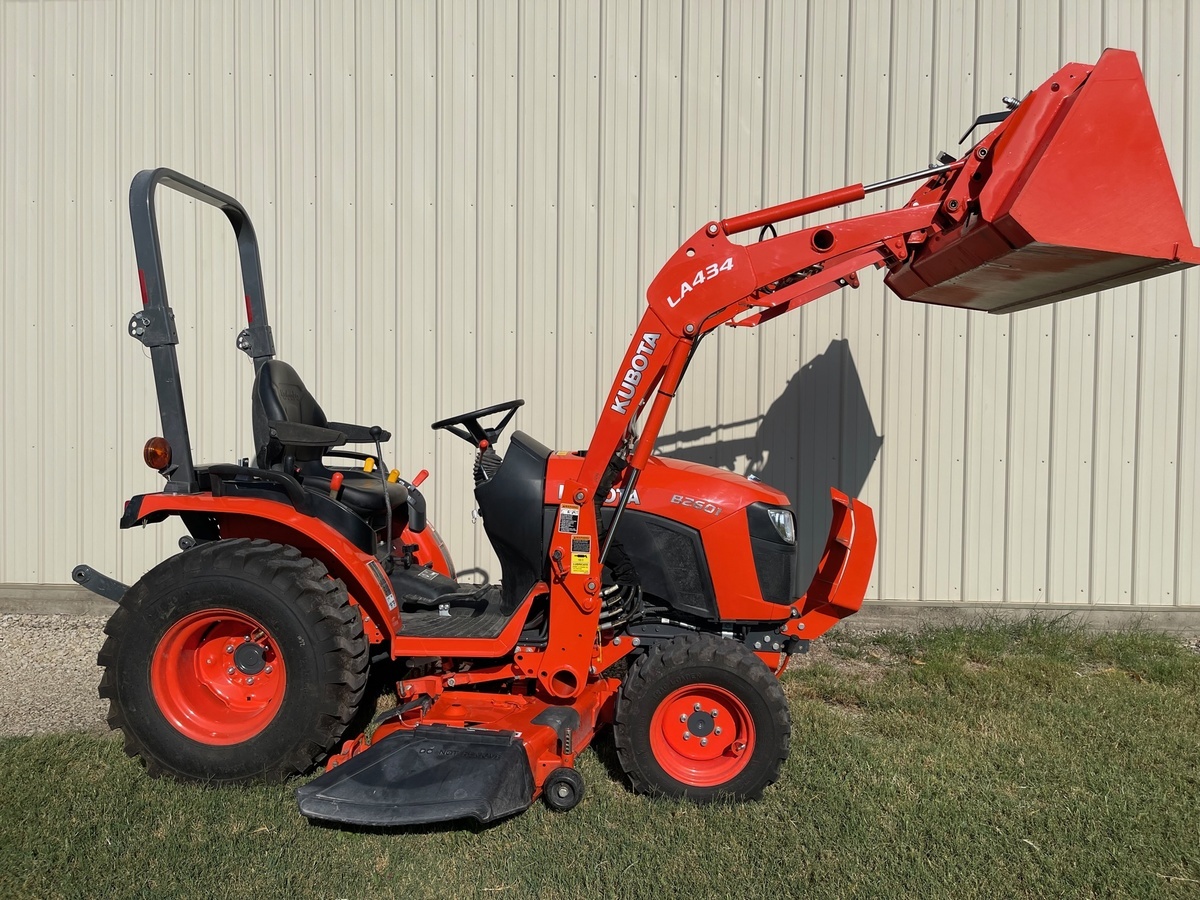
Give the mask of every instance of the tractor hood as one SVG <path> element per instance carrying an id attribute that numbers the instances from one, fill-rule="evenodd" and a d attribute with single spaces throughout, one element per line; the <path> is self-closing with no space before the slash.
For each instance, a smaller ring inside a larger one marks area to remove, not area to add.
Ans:
<path id="1" fill-rule="evenodd" d="M 693 528 L 702 529 L 756 502 L 781 507 L 789 506 L 789 499 L 784 493 L 766 484 L 724 469 L 676 459 L 651 456 L 637 484 L 628 508 L 666 515 Z M 577 476 L 583 457 L 576 454 L 555 454 L 548 461 L 545 500 L 546 505 L 557 505 L 561 500 L 564 482 Z M 619 485 L 610 490 L 603 504 L 607 507 L 616 507 L 624 489 Z"/>

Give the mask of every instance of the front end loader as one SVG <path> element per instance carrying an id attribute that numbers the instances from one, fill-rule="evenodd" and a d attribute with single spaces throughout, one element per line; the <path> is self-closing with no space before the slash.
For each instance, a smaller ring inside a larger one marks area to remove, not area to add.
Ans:
<path id="1" fill-rule="evenodd" d="M 858 287 L 858 271 L 874 265 L 901 299 L 1007 313 L 1198 264 L 1136 58 L 1129 52 L 1107 50 L 1096 65 L 1068 65 L 1004 113 L 984 118 L 996 126 L 959 159 L 944 155 L 926 170 L 870 185 L 859 184 L 704 225 L 675 252 L 648 287 L 647 305 L 609 389 L 587 448 L 556 451 L 517 430 L 500 453 L 500 436 L 523 402 L 517 399 L 433 423 L 472 445 L 475 498 L 503 576 L 496 585 L 462 582 L 426 513 L 421 474 L 407 482 L 383 463 L 384 429 L 329 420 L 294 368 L 277 358 L 267 318 L 257 241 L 246 210 L 233 198 L 167 168 L 141 172 L 132 183 L 130 205 L 144 303 L 128 327 L 152 357 L 163 435 L 147 442 L 145 460 L 166 478 L 162 490 L 129 499 L 122 528 L 178 517 L 187 529 L 180 551 L 128 588 L 81 565 L 75 580 L 119 602 L 99 656 L 111 724 L 152 773 L 217 784 L 286 777 L 325 762 L 326 772 L 297 789 L 300 810 L 310 818 L 372 826 L 412 825 L 470 817 L 485 822 L 523 810 L 541 795 L 553 809 L 571 809 L 584 795 L 575 760 L 603 728 L 611 726 L 620 763 L 636 791 L 698 800 L 755 798 L 776 778 L 788 751 L 791 723 L 778 678 L 791 655 L 862 606 L 874 560 L 877 536 L 871 509 L 833 489 L 831 530 L 810 588 L 798 598 L 791 591 L 796 528 L 787 496 L 754 479 L 653 454 L 655 440 L 701 339 L 723 325 L 753 327 L 844 287 Z M 155 215 L 157 188 L 171 188 L 223 210 L 238 240 L 248 321 L 236 344 L 253 359 L 254 456 L 235 463 L 197 464 L 192 457 Z M 907 182 L 917 191 L 897 209 L 820 224 L 764 240 L 768 227 Z M 360 715 L 369 667 L 387 671 L 396 682 L 397 705 L 365 724 Z M 753 229 L 762 232 L 756 244 L 730 240 Z"/>

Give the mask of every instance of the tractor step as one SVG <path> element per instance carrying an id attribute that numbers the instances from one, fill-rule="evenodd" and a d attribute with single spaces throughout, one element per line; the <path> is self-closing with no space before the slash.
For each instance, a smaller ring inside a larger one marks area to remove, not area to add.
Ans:
<path id="1" fill-rule="evenodd" d="M 511 619 L 511 614 L 507 615 L 487 607 L 478 609 L 455 609 L 445 612 L 437 610 L 419 610 L 402 613 L 402 624 L 400 633 L 402 637 L 444 638 L 497 638 Z"/>
<path id="2" fill-rule="evenodd" d="M 401 633 L 402 637 L 494 639 L 502 633 L 519 607 L 505 609 L 502 589 L 497 585 L 462 584 L 429 568 L 396 568 L 391 574 L 391 582 L 401 609 Z"/>
<path id="3" fill-rule="evenodd" d="M 470 817 L 484 823 L 523 811 L 533 802 L 534 785 L 527 755 L 520 737 L 513 731 L 490 731 L 433 724 L 394 732 L 361 753 L 296 790 L 299 809 L 308 818 L 375 827 L 427 824 Z"/>

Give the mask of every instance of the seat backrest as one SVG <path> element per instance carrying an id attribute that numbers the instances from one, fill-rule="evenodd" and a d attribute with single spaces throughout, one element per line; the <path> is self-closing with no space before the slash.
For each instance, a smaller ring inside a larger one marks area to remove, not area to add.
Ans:
<path id="1" fill-rule="evenodd" d="M 309 447 L 287 447 L 271 436 L 269 422 L 280 421 L 325 427 L 328 421 L 324 412 L 294 369 L 287 363 L 277 359 L 271 359 L 264 363 L 256 375 L 252 390 L 252 426 L 258 465 L 264 469 L 280 463 L 287 456 L 291 456 L 298 462 L 322 459 L 322 449 Z"/>

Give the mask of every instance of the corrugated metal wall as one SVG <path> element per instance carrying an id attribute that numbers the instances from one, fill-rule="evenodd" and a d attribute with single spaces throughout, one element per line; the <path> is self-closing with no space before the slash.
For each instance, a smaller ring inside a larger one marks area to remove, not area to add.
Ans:
<path id="1" fill-rule="evenodd" d="M 127 182 L 142 167 L 170 165 L 236 195 L 250 209 L 261 239 L 277 346 L 335 417 L 395 425 L 393 455 L 406 474 L 428 466 L 432 509 L 460 564 L 498 573 L 470 514 L 469 448 L 427 427 L 435 418 L 520 395 L 528 401 L 517 425 L 555 446 L 583 447 L 658 265 L 702 222 L 810 193 L 919 169 L 1005 94 L 1024 94 L 1066 61 L 1094 61 L 1106 45 L 1138 50 L 1190 221 L 1200 223 L 1200 117 L 1200 13 L 1184 2 L 1117 2 L 606 0 L 602 2 L 107 2 L 103 0 L 0 2 L 0 281 L 3 297 L 0 583 L 63 583 L 80 559 L 129 581 L 174 547 L 176 526 L 122 534 L 115 525 L 124 498 L 157 486 L 139 460 L 142 441 L 157 430 L 149 362 L 123 329 L 139 298 L 126 209 Z M 1197 274 L 1187 273 L 1005 318 L 900 303 L 869 272 L 861 289 L 833 296 L 756 331 L 724 333 L 705 344 L 665 430 L 664 450 L 761 474 L 797 499 L 806 565 L 825 535 L 827 484 L 840 484 L 877 507 L 882 538 L 871 598 L 1153 605 L 1198 603 L 1200 330 Z M 232 348 L 243 314 L 231 240 L 219 214 L 163 191 L 160 216 L 197 458 L 213 462 L 250 455 L 249 362 Z M 904 187 L 854 205 L 851 215 L 904 202 Z"/>

